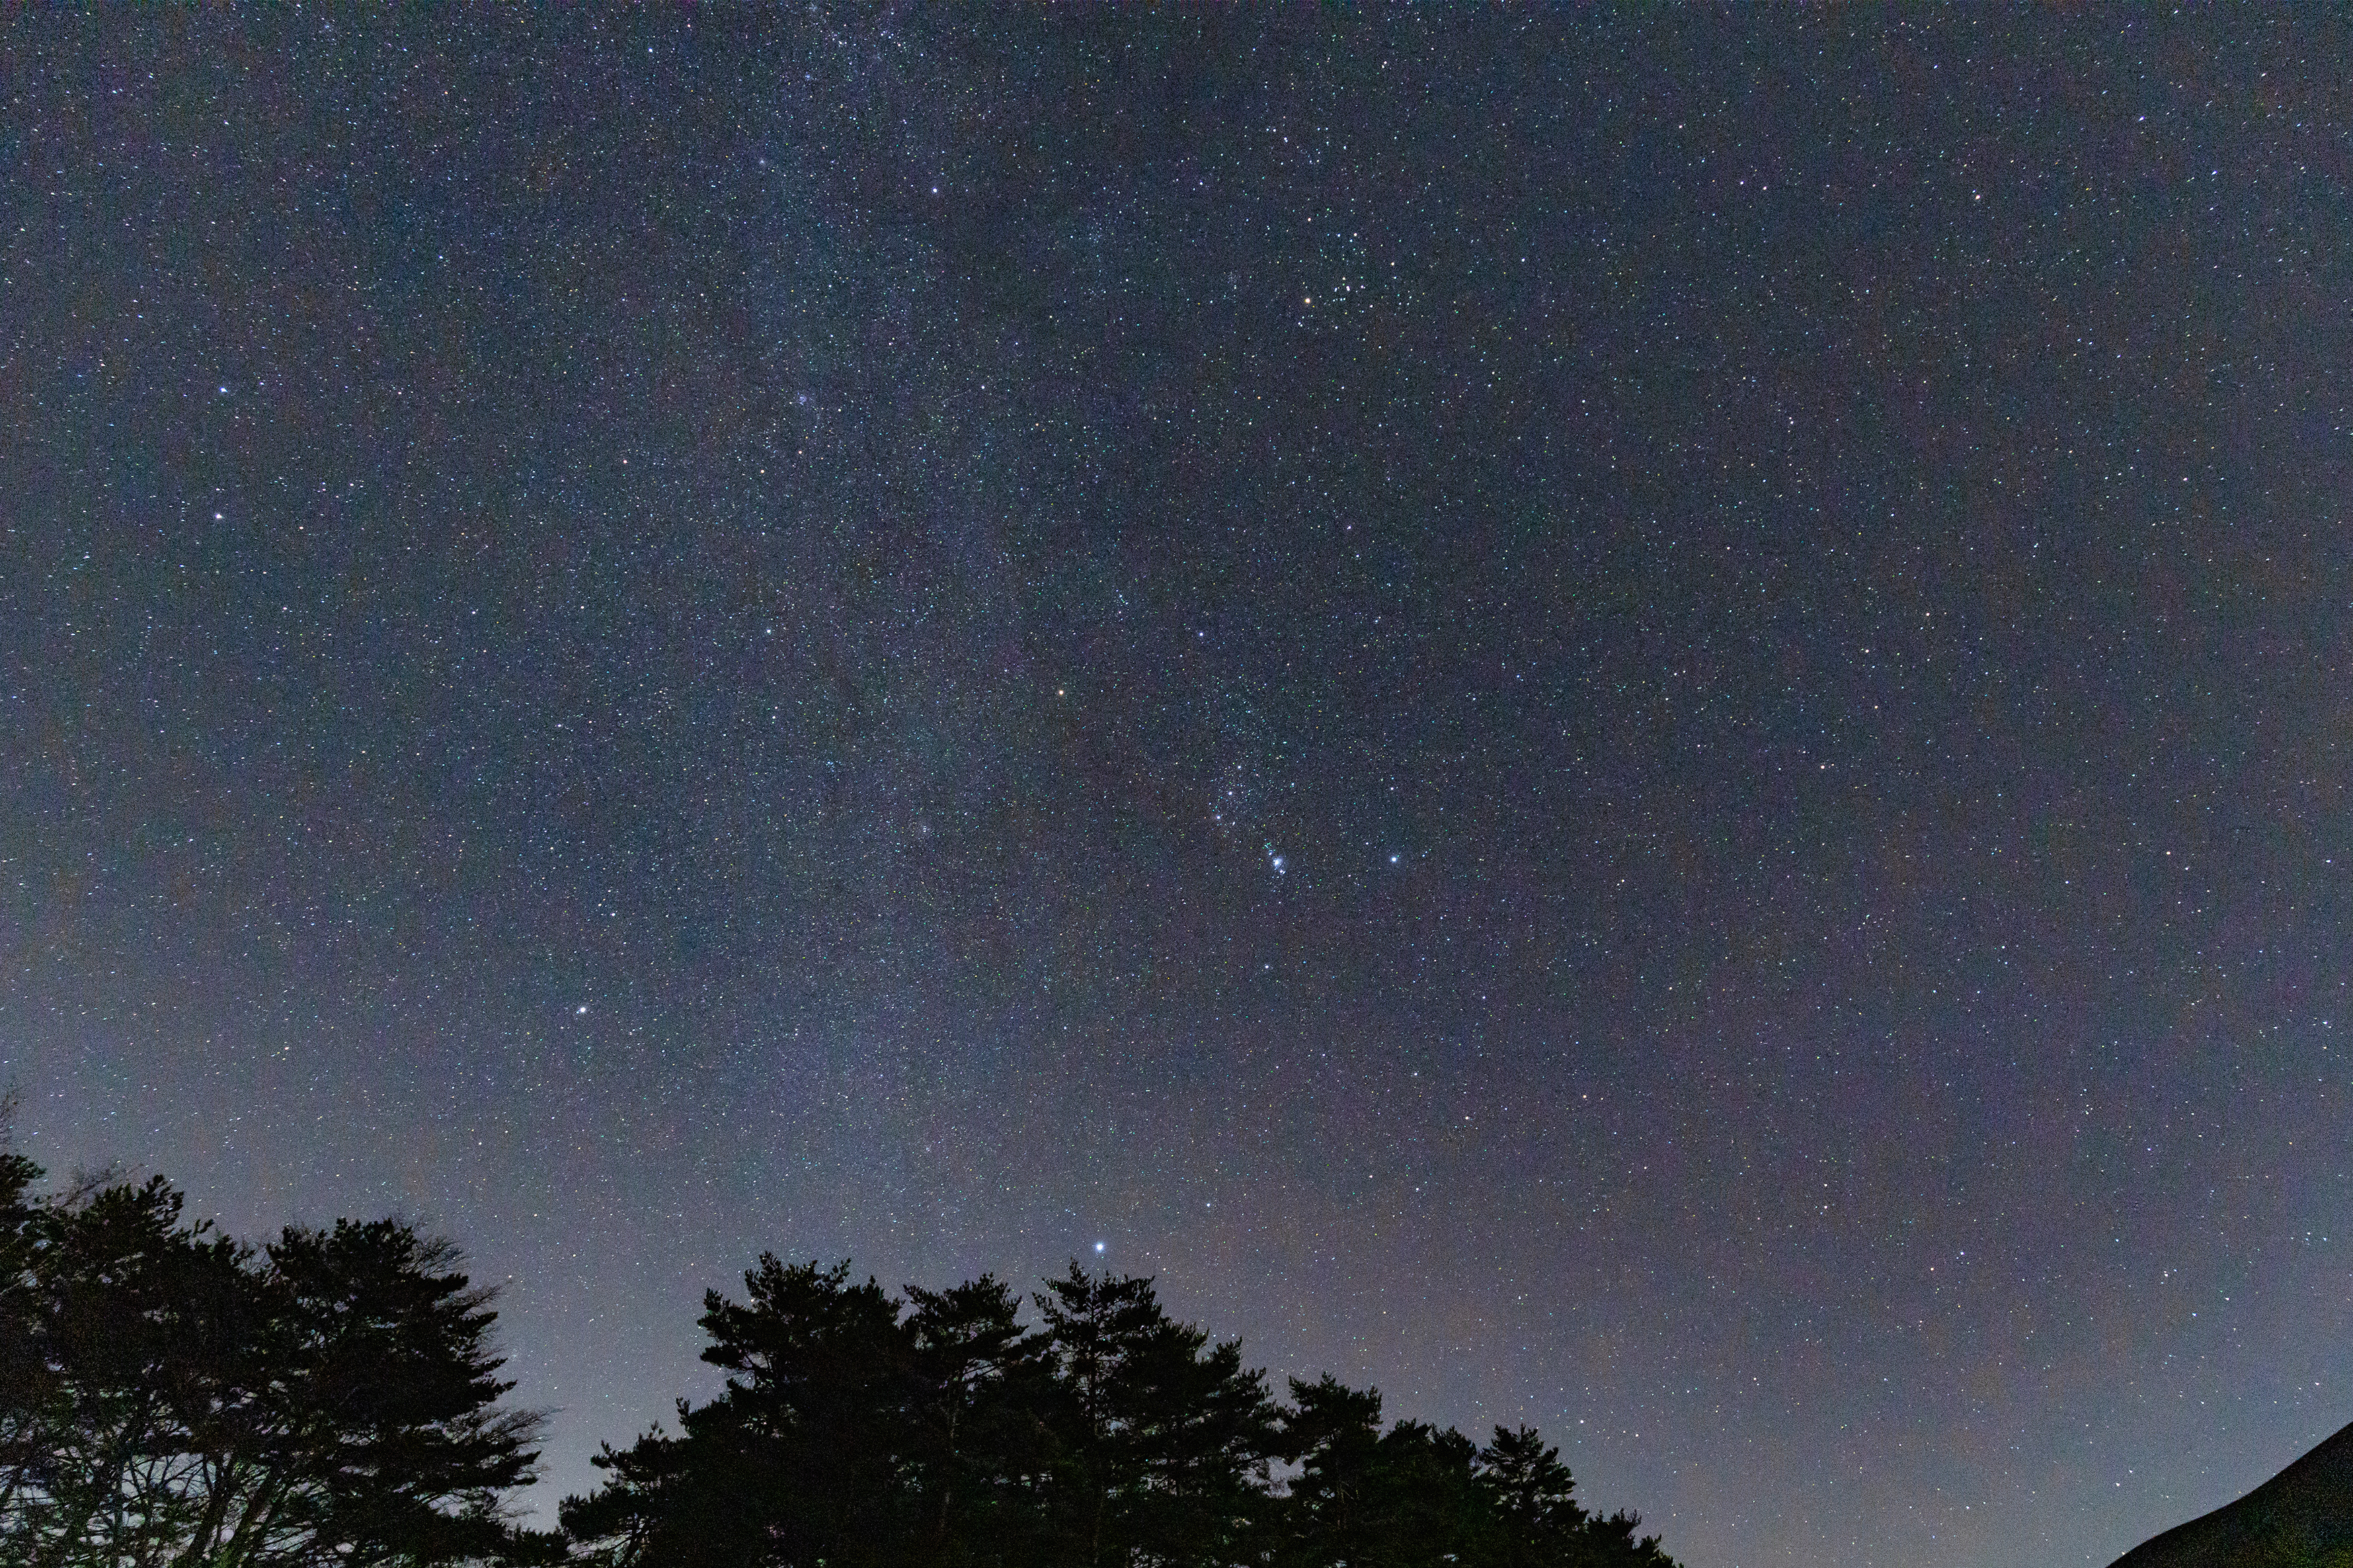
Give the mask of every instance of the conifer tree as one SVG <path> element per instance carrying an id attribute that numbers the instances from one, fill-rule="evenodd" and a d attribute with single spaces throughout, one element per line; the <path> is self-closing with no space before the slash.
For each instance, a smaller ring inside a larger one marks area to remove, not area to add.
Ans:
<path id="1" fill-rule="evenodd" d="M 533 1466 L 533 1418 L 503 1409 L 487 1294 L 470 1287 L 451 1249 L 394 1222 L 288 1231 L 260 1253 L 183 1218 L 184 1196 L 161 1179 L 39 1195 L 36 1167 L 0 1152 L 0 1568 L 362 1568 L 552 1557 L 557 1542 L 512 1528 L 501 1505 Z"/>
<path id="2" fill-rule="evenodd" d="M 1265 1521 L 1269 1466 L 1277 1447 L 1274 1412 L 1261 1373 L 1243 1369 L 1237 1342 L 1210 1344 L 1205 1331 L 1168 1319 L 1148 1279 L 1088 1276 L 1074 1263 L 1037 1299 L 1061 1375 L 1067 1458 L 1056 1487 L 1054 1523 L 1060 1561 L 1092 1568 L 1147 1561 L 1167 1564 L 1223 1563 L 1242 1560 Z"/>
<path id="3" fill-rule="evenodd" d="M 1053 1363 L 1046 1337 L 1025 1331 L 1019 1322 L 1019 1300 L 1003 1283 L 986 1276 L 939 1293 L 910 1286 L 908 1327 L 923 1398 L 914 1422 L 913 1474 L 923 1527 L 912 1542 L 909 1561 L 954 1568 L 1035 1563 L 1045 1550 L 1040 1491 L 1051 1471 L 1057 1447 L 1050 1421 L 1053 1400 Z"/>
<path id="4" fill-rule="evenodd" d="M 609 1568 L 828 1568 L 889 1563 L 945 1568 L 1672 1568 L 1627 1514 L 1596 1521 L 1577 1503 L 1569 1471 L 1532 1430 L 1499 1431 L 1485 1450 L 1454 1431 L 1405 1420 L 1383 1428 L 1380 1395 L 1324 1380 L 1291 1383 L 1287 1406 L 1268 1397 L 1263 1373 L 1242 1367 L 1240 1348 L 1168 1317 L 1149 1279 L 1089 1275 L 1074 1264 L 1033 1299 L 1039 1322 L 1025 1329 L 1014 1294 L 987 1277 L 939 1293 L 909 1286 L 903 1298 L 851 1280 L 848 1265 L 784 1265 L 768 1257 L 746 1279 L 746 1300 L 706 1299 L 707 1359 L 731 1373 L 718 1399 L 680 1408 L 678 1426 L 599 1458 L 607 1483 L 564 1506 L 563 1520 L 583 1555 Z"/>
<path id="5" fill-rule="evenodd" d="M 769 1254 L 745 1278 L 748 1300 L 740 1303 L 711 1291 L 701 1322 L 712 1340 L 702 1359 L 730 1373 L 722 1396 L 701 1406 L 680 1405 L 678 1436 L 651 1431 L 627 1451 L 607 1450 L 595 1461 L 613 1480 L 590 1498 L 568 1500 L 562 1512 L 565 1528 L 614 1564 L 675 1563 L 684 1568 L 750 1568 L 755 1564 L 853 1564 L 892 1562 L 912 1522 L 900 1471 L 913 1444 L 906 1415 L 914 1373 L 898 1303 L 873 1281 L 852 1285 L 847 1265 L 785 1264 Z"/>

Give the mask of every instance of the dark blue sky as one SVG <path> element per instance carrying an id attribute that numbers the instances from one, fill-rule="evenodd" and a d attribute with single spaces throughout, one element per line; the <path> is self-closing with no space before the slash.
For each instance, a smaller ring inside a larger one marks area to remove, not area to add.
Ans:
<path id="1" fill-rule="evenodd" d="M 2118 10 L 1918 27 L 1887 14 L 1224 22 L 809 11 L 375 24 L 274 13 L 9 17 L 0 37 L 0 1064 L 36 1158 L 161 1170 L 238 1230 L 392 1208 L 456 1236 L 495 1279 L 522 1398 L 554 1407 L 552 1487 L 702 1386 L 695 1303 L 767 1247 L 926 1284 L 1102 1256 L 1273 1367 L 1378 1384 L 1397 1415 L 1544 1426 L 1602 1507 L 1637 1507 L 1689 1568 L 2092 1564 L 2242 1489 L 2353 1416 L 2348 961 L 2353 959 L 2353 34 L 2336 23 Z"/>

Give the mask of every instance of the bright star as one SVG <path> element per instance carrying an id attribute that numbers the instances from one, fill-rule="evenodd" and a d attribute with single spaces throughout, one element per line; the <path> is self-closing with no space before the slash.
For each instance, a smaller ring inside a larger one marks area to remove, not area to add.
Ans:
<path id="1" fill-rule="evenodd" d="M 575 1011 L 575 1016 L 586 1016 L 589 1011 L 588 1006 L 585 1004 L 576 1006 Z"/>
<path id="2" fill-rule="evenodd" d="M 1104 1254 L 1106 1247 L 1106 1244 L 1099 1240 L 1093 1244 L 1093 1251 L 1098 1255 Z"/>

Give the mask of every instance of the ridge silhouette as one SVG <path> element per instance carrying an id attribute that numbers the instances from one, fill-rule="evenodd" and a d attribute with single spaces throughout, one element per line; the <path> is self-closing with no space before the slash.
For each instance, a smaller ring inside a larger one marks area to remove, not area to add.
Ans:
<path id="1" fill-rule="evenodd" d="M 2111 1568 L 2353 1568 L 2353 1426 L 2348 1424 L 2244 1496 L 2149 1539 L 2116 1560 Z"/>

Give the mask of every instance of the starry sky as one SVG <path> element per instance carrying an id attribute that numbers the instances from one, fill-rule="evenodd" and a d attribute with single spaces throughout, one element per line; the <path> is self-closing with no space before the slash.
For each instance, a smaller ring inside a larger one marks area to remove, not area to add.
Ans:
<path id="1" fill-rule="evenodd" d="M 1155 1276 L 1176 1312 L 1242 1338 L 1253 1364 L 1378 1384 L 1395 1415 L 1544 1426 L 1599 1505 L 1637 1507 L 1689 1568 L 2091 1564 L 2242 1490 L 2353 1416 L 2353 25 L 2310 8 L 2166 17 L 2136 6 L 1930 22 L 1895 12 L 1191 16 L 841 10 L 442 13 L 404 26 L 302 10 L 10 14 L 0 32 L 0 1049 L 22 1145 L 57 1172 L 111 1161 L 169 1174 L 234 1230 L 395 1211 L 453 1236 L 498 1280 L 519 1399 L 553 1410 L 545 1495 L 582 1487 L 588 1455 L 708 1388 L 693 1315 L 765 1247 L 926 1284 L 1087 1262 Z"/>

